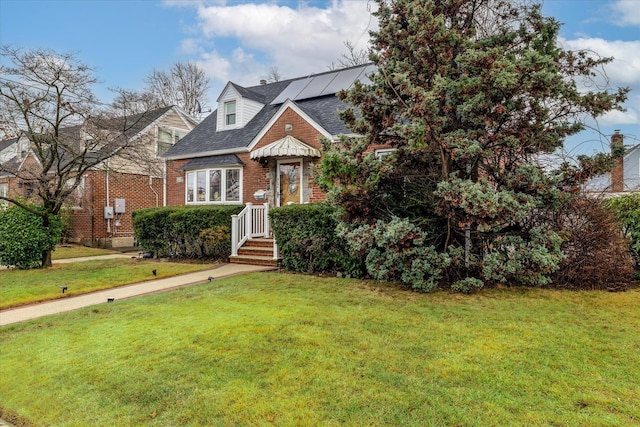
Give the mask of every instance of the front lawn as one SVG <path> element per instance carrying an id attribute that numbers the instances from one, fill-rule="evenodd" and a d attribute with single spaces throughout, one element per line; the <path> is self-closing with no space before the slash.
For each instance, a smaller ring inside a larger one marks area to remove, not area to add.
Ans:
<path id="1" fill-rule="evenodd" d="M 93 256 L 106 255 L 120 253 L 118 251 L 110 249 L 95 248 L 78 245 L 58 245 L 52 253 L 52 260 L 56 260 L 65 259 L 86 257 Z"/>
<path id="2" fill-rule="evenodd" d="M 211 264 L 203 264 L 164 262 L 138 259 L 118 258 L 120 259 L 97 260 L 76 262 L 65 264 L 55 264 L 47 269 L 17 270 L 0 270 L 0 309 L 4 309 L 22 305 L 81 294 L 149 280 L 156 278 L 162 278 L 209 268 Z M 67 286 L 66 292 L 62 294 L 60 286 Z M 152 270 L 156 270 L 157 276 L 153 277 Z"/>
<path id="3" fill-rule="evenodd" d="M 232 425 L 477 426 L 631 426 L 640 423 L 640 289 L 621 293 L 591 292 L 564 292 L 534 289 L 488 290 L 472 297 L 448 293 L 418 294 L 368 282 L 275 273 L 259 273 L 237 276 L 161 294 L 121 301 L 0 328 L 0 404 L 2 416 L 49 426 L 125 425 L 190 426 Z"/>

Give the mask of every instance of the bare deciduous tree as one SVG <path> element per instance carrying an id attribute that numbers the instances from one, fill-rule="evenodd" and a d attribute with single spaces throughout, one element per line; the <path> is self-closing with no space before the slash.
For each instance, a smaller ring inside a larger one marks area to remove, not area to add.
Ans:
<path id="1" fill-rule="evenodd" d="M 365 49 L 357 49 L 353 43 L 347 40 L 343 43 L 347 50 L 347 52 L 342 54 L 340 58 L 337 59 L 336 62 L 332 62 L 328 67 L 330 70 L 334 70 L 339 69 L 365 64 L 369 61 L 369 50 Z"/>
<path id="2" fill-rule="evenodd" d="M 128 113 L 139 113 L 161 107 L 175 105 L 183 109 L 189 114 L 193 115 L 201 112 L 201 106 L 207 103 L 206 93 L 209 88 L 209 80 L 204 71 L 196 64 L 191 62 L 183 63 L 177 62 L 167 71 L 155 70 L 145 79 L 146 87 L 142 91 L 118 89 L 118 96 L 114 102 L 114 106 L 125 109 Z"/>
<path id="3" fill-rule="evenodd" d="M 274 66 L 270 68 L 266 78 L 266 82 L 268 83 L 272 83 L 280 81 L 283 79 L 282 75 L 279 70 L 277 66 Z"/>
<path id="4" fill-rule="evenodd" d="M 84 174 L 91 169 L 100 166 L 115 157 L 142 150 L 147 141 L 141 138 L 129 138 L 144 122 L 144 114 L 122 118 L 115 117 L 113 112 L 104 108 L 96 99 L 91 88 L 96 81 L 93 69 L 79 61 L 72 53 L 62 54 L 46 49 L 22 50 L 3 46 L 0 50 L 0 55 L 12 65 L 3 65 L 0 71 L 0 119 L 12 134 L 25 139 L 29 149 L 25 156 L 0 163 L 0 173 L 15 179 L 23 190 L 28 187 L 31 199 L 42 207 L 36 211 L 24 200 L 23 195 L 9 194 L 0 198 L 42 217 L 44 226 L 48 227 L 52 217 L 59 214 L 65 203 L 80 185 Z M 51 266 L 51 252 L 46 250 L 42 258 L 42 266 Z"/>

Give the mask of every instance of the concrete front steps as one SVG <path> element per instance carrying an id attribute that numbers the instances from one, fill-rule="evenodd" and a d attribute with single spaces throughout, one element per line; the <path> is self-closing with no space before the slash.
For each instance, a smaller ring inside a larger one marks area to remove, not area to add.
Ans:
<path id="1" fill-rule="evenodd" d="M 230 256 L 229 261 L 230 263 L 241 264 L 246 264 L 264 266 L 278 267 L 278 260 L 273 259 L 273 252 L 274 242 L 273 238 L 254 238 L 246 241 L 242 247 L 238 249 L 238 256 Z"/>

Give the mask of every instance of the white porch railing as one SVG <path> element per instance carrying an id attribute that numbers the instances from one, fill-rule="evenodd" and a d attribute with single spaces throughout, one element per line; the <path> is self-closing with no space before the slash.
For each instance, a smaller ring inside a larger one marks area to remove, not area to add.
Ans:
<path id="1" fill-rule="evenodd" d="M 256 237 L 269 237 L 271 233 L 268 215 L 269 209 L 269 204 L 265 203 L 262 205 L 254 205 L 247 202 L 245 207 L 238 215 L 232 215 L 231 238 L 231 246 L 232 244 L 231 256 L 238 256 L 238 249 L 249 239 Z M 274 247 L 273 258 L 277 260 L 277 247 L 274 239 Z"/>

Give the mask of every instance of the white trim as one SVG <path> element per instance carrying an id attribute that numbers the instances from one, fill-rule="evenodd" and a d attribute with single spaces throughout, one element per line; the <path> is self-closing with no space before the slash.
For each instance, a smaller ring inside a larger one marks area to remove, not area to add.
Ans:
<path id="1" fill-rule="evenodd" d="M 184 204 L 189 206 L 210 205 L 234 205 L 243 203 L 243 189 L 244 185 L 243 180 L 243 168 L 240 166 L 227 166 L 225 167 L 216 167 L 202 168 L 185 171 L 184 178 L 184 187 L 185 189 Z M 226 172 L 229 170 L 239 170 L 239 200 L 235 201 L 230 201 L 226 200 Z M 208 196 L 210 188 L 210 170 L 221 170 L 221 200 L 219 201 L 209 201 Z M 197 201 L 197 172 L 205 172 L 206 181 L 205 192 L 205 201 Z M 194 201 L 188 201 L 188 194 L 189 174 L 194 173 Z"/>
<path id="2" fill-rule="evenodd" d="M 378 149 L 374 150 L 374 154 L 378 160 L 382 160 L 397 150 L 396 148 L 380 148 L 382 149 Z"/>
<path id="3" fill-rule="evenodd" d="M 239 96 L 237 90 L 232 86 L 235 85 L 232 81 L 228 81 L 227 83 L 216 100 L 216 103 L 220 103 L 220 101 L 223 97 L 225 94 L 225 93 L 229 87 L 233 87 L 232 88 L 236 96 Z"/>
<path id="4" fill-rule="evenodd" d="M 287 99 L 278 110 L 256 136 L 252 140 L 247 147 L 250 152 L 280 118 L 288 108 L 290 108 L 321 134 L 330 140 L 334 136 L 328 132 L 313 120 L 292 101 Z"/>
<path id="5" fill-rule="evenodd" d="M 177 156 L 163 157 L 164 159 L 169 160 L 180 160 L 196 158 L 228 154 L 232 154 L 245 153 L 250 151 L 247 147 L 239 147 L 239 148 L 211 151 L 194 153 L 192 154 L 188 154 Z"/>

